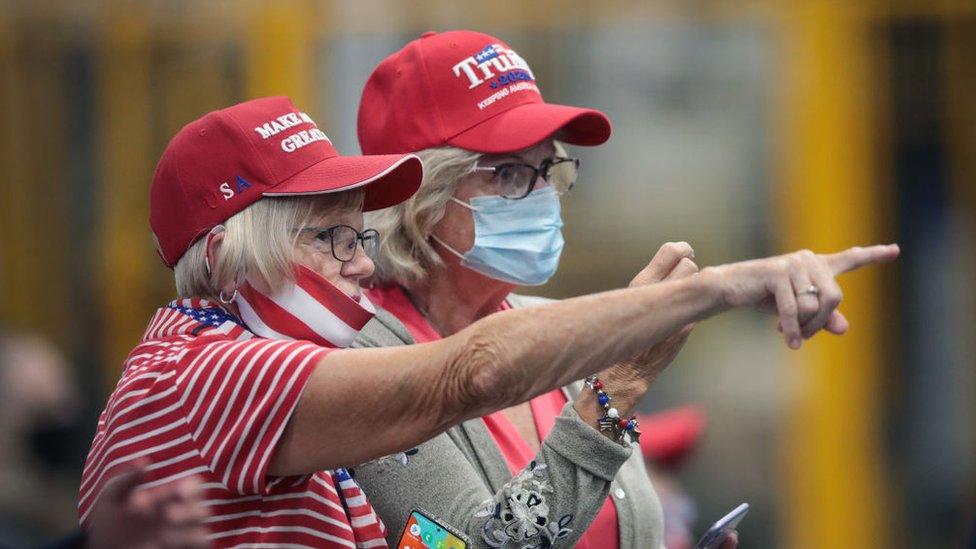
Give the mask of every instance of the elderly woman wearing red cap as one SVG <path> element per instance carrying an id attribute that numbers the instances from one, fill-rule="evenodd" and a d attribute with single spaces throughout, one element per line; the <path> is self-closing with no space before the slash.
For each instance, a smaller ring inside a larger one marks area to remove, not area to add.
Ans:
<path id="1" fill-rule="evenodd" d="M 376 311 L 358 284 L 374 271 L 370 256 L 380 236 L 363 225 L 363 211 L 393 206 L 414 194 L 422 180 L 422 163 L 410 153 L 350 158 L 338 155 L 325 133 L 287 98 L 258 99 L 210 113 L 182 128 L 165 149 L 153 179 L 150 197 L 150 222 L 160 256 L 174 271 L 178 299 L 157 310 L 126 362 L 121 377 L 103 412 L 85 465 L 79 495 L 79 519 L 87 528 L 108 482 L 134 461 L 147 462 L 137 490 L 152 490 L 194 475 L 202 480 L 208 540 L 216 546 L 385 547 L 387 529 L 344 466 L 409 449 L 462 421 L 517 404 L 633 355 L 684 326 L 733 307 L 761 305 L 775 297 L 786 334 L 799 341 L 801 320 L 790 284 L 789 266 L 827 293 L 837 292 L 833 273 L 896 255 L 896 250 L 880 247 L 820 258 L 789 256 L 720 267 L 695 278 L 614 292 L 490 316 L 451 336 L 429 344 L 385 349 L 345 349 Z M 840 329 L 835 299 L 824 299 L 804 330 Z M 629 425 L 608 424 L 614 433 L 633 432 Z M 173 516 L 172 521 L 200 518 Z"/>
<path id="2" fill-rule="evenodd" d="M 416 196 L 366 219 L 385 236 L 370 296 L 382 308 L 376 319 L 361 332 L 359 346 L 383 346 L 435 341 L 456 334 L 494 313 L 542 303 L 511 293 L 519 286 L 543 284 L 554 274 L 563 245 L 560 196 L 575 184 L 579 161 L 567 156 L 560 142 L 593 147 L 610 138 L 610 122 L 597 110 L 544 103 L 529 63 L 501 40 L 475 31 L 427 32 L 381 62 L 365 84 L 357 125 L 362 149 L 367 154 L 416 153 L 425 163 L 425 178 Z M 464 423 L 396 459 L 383 459 L 356 467 L 357 477 L 393 533 L 404 525 L 411 506 L 423 507 L 471 537 L 476 547 L 523 547 L 644 548 L 662 545 L 662 512 L 639 453 L 631 450 L 633 419 L 626 419 L 659 372 L 673 359 L 691 328 L 681 324 L 659 342 L 593 377 L 543 394 L 525 403 Z M 631 284 L 664 287 L 700 280 L 692 249 L 685 243 L 666 244 Z M 788 291 L 806 313 L 836 298 L 821 282 L 800 278 Z M 560 329 L 549 325 L 543 332 L 519 334 L 518 341 L 535 345 L 561 338 Z M 835 315 L 828 325 L 833 332 L 843 331 L 843 321 Z M 809 252 L 791 256 L 799 262 L 815 261 Z"/>

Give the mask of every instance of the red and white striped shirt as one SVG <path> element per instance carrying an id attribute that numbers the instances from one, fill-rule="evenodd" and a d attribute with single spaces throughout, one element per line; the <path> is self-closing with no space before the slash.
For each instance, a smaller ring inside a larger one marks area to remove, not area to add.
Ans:
<path id="1" fill-rule="evenodd" d="M 218 547 L 288 546 L 293 547 L 386 547 L 385 528 L 348 472 L 341 469 L 288 477 L 269 476 L 266 470 L 276 445 L 314 367 L 331 350 L 303 341 L 265 339 L 255 336 L 220 308 L 200 298 L 175 301 L 155 313 L 139 345 L 128 356 L 121 378 L 100 417 L 95 437 L 85 465 L 79 496 L 79 518 L 84 525 L 106 482 L 131 461 L 144 456 L 151 461 L 143 490 L 195 475 L 203 478 L 211 541 Z"/>

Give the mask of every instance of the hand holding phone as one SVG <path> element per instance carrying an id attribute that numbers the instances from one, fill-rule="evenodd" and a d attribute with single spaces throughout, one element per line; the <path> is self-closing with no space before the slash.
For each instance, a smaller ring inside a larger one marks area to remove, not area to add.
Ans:
<path id="1" fill-rule="evenodd" d="M 696 544 L 695 549 L 718 549 L 722 544 L 726 538 L 738 525 L 747 513 L 749 509 L 749 503 L 743 503 L 714 523 Z"/>

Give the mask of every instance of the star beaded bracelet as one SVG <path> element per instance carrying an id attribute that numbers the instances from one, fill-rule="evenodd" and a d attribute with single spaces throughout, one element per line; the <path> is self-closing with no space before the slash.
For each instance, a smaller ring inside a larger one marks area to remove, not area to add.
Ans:
<path id="1" fill-rule="evenodd" d="M 598 421 L 600 431 L 611 433 L 618 442 L 625 446 L 639 443 L 640 432 L 637 417 L 632 415 L 630 419 L 620 418 L 619 411 L 610 405 L 612 398 L 603 389 L 603 383 L 595 376 L 588 376 L 584 381 L 587 386 L 596 392 L 599 405 L 604 409 L 604 415 Z"/>

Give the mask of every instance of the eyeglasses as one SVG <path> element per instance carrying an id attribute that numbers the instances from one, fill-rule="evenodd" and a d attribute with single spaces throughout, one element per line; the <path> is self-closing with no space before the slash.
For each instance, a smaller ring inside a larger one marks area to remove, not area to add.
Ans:
<path id="1" fill-rule="evenodd" d="M 339 261 L 344 262 L 352 261 L 361 243 L 363 250 L 371 259 L 375 259 L 379 245 L 380 235 L 375 229 L 367 229 L 361 232 L 348 225 L 337 225 L 329 227 L 305 227 L 296 231 L 315 233 L 315 241 L 323 245 L 328 245 L 334 258 Z"/>
<path id="2" fill-rule="evenodd" d="M 539 167 L 523 163 L 506 163 L 493 166 L 476 166 L 473 171 L 490 171 L 500 187 L 502 197 L 515 200 L 525 198 L 533 189 L 539 177 L 553 185 L 561 193 L 569 192 L 577 180 L 580 160 L 576 158 L 555 157 L 544 160 Z"/>

